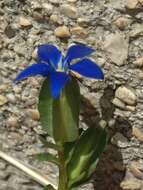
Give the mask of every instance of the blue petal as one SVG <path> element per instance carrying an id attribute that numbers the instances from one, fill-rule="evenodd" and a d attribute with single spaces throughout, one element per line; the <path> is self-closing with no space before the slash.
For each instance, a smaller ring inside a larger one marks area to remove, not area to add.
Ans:
<path id="1" fill-rule="evenodd" d="M 83 44 L 77 43 L 79 44 L 75 44 L 71 46 L 70 46 L 67 52 L 67 54 L 65 60 L 67 60 L 67 62 L 70 62 L 74 59 L 78 58 L 82 58 L 89 55 L 95 51 L 95 50 Z"/>
<path id="2" fill-rule="evenodd" d="M 55 98 L 59 97 L 61 91 L 64 87 L 66 83 L 69 79 L 70 78 L 66 73 L 62 72 L 54 72 L 50 74 L 50 85 L 52 96 Z"/>
<path id="3" fill-rule="evenodd" d="M 16 77 L 15 82 L 23 79 L 27 77 L 32 76 L 38 75 L 47 76 L 49 74 L 50 70 L 50 66 L 47 65 L 43 63 L 39 63 L 31 65 L 26 68 Z"/>
<path id="4" fill-rule="evenodd" d="M 62 55 L 60 51 L 59 51 L 57 47 L 51 44 L 41 44 L 43 45 L 39 45 L 38 48 L 38 56 L 39 60 L 46 62 L 50 64 L 55 68 L 57 68 L 58 63 L 62 60 Z"/>
<path id="5" fill-rule="evenodd" d="M 86 77 L 97 79 L 104 79 L 104 75 L 100 67 L 94 62 L 89 59 L 86 58 L 74 64 L 69 66 L 69 70 L 70 69 L 76 72 L 77 72 L 82 75 Z"/>

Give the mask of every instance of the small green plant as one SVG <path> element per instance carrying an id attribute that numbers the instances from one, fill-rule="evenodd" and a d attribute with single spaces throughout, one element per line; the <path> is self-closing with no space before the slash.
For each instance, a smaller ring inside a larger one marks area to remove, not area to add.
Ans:
<path id="1" fill-rule="evenodd" d="M 58 152 L 56 156 L 47 152 L 37 155 L 38 159 L 51 162 L 57 165 L 59 169 L 59 179 L 58 190 L 76 190 L 81 185 L 88 181 L 95 170 L 98 160 L 106 145 L 107 137 L 105 126 L 97 124 L 97 126 L 88 128 L 88 129 L 79 133 L 79 124 L 80 102 L 80 91 L 78 83 L 78 79 L 79 75 L 91 78 L 102 80 L 104 79 L 103 73 L 99 66 L 90 59 L 86 57 L 95 51 L 93 49 L 83 44 L 78 43 L 70 46 L 65 57 L 64 57 L 57 47 L 51 44 L 45 44 L 38 46 L 38 59 L 37 63 L 29 66 L 16 77 L 15 82 L 16 82 L 30 76 L 42 75 L 45 78 L 40 91 L 38 107 L 40 114 L 41 123 L 44 130 L 46 130 L 49 136 L 53 138 L 55 143 L 48 142 L 43 138 L 40 139 L 46 147 L 53 149 Z M 44 188 L 50 190 L 54 190 L 54 188 L 50 185 Z M 72 64 L 73 59 L 74 63 Z"/>

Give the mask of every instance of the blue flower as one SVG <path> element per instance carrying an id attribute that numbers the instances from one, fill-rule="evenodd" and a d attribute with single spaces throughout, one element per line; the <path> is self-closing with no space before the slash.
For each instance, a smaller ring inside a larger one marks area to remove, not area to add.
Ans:
<path id="1" fill-rule="evenodd" d="M 54 98 L 57 98 L 60 94 L 61 91 L 64 87 L 66 83 L 70 80 L 72 71 L 78 73 L 83 76 L 96 79 L 103 79 L 104 77 L 103 73 L 99 66 L 91 60 L 85 57 L 87 56 L 94 52 L 94 49 L 91 48 L 83 44 L 78 43 L 70 46 L 67 52 L 66 56 L 63 56 L 60 50 L 55 46 L 51 44 L 43 44 L 38 46 L 38 60 L 36 64 L 33 64 L 29 66 L 24 70 L 16 77 L 15 81 L 18 81 L 30 76 L 41 75 L 44 77 L 49 77 L 50 79 L 50 85 L 51 93 Z M 79 59 L 73 64 L 69 64 L 75 59 Z"/>

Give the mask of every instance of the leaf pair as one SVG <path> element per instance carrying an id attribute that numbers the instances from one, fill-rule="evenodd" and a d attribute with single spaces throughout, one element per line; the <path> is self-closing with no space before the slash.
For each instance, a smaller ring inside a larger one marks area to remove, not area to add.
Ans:
<path id="1" fill-rule="evenodd" d="M 39 98 L 39 103 L 38 108 L 40 113 L 40 117 L 43 128 L 47 131 L 50 136 L 53 137 L 56 142 L 62 143 L 67 142 L 71 142 L 76 140 L 78 136 L 79 113 L 80 101 L 80 96 L 79 87 L 76 80 L 72 78 L 67 84 L 62 91 L 62 92 L 59 98 L 54 99 L 51 95 L 50 88 L 50 84 L 49 79 L 46 79 L 43 83 L 40 93 Z"/>
<path id="2" fill-rule="evenodd" d="M 72 150 L 71 160 L 68 162 L 67 167 L 68 177 L 69 185 L 68 183 L 69 189 L 79 186 L 80 185 L 81 185 L 87 181 L 93 173 L 95 171 L 96 167 L 98 161 L 100 156 L 104 149 L 107 141 L 107 135 L 105 129 L 105 128 L 100 127 L 96 128 L 93 127 L 89 128 L 85 131 L 82 134 Z"/>

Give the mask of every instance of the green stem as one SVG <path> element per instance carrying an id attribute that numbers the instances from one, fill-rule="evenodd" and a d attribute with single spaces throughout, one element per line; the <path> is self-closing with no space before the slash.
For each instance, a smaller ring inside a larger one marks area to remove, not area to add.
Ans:
<path id="1" fill-rule="evenodd" d="M 59 160 L 60 164 L 59 169 L 59 181 L 58 190 L 67 190 L 67 174 L 65 162 L 64 151 L 63 147 L 62 149 L 58 151 Z"/>

